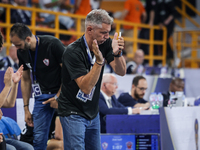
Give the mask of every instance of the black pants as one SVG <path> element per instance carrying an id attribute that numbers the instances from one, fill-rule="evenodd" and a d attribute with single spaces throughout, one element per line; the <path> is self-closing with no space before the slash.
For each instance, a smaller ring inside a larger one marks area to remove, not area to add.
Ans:
<path id="1" fill-rule="evenodd" d="M 173 48 L 170 46 L 169 39 L 172 35 L 174 30 L 174 26 L 175 26 L 174 20 L 173 20 L 166 26 L 167 30 L 167 49 L 166 47 L 167 53 L 167 58 L 169 59 L 173 59 L 174 57 Z M 161 30 L 157 32 L 160 32 L 155 35 L 159 36 L 157 38 L 161 37 L 160 38 L 162 39 L 163 34 L 163 30 L 162 32 Z"/>

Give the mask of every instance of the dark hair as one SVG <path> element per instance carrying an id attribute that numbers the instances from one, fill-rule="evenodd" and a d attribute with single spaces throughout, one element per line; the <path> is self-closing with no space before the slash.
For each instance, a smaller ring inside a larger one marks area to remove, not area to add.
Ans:
<path id="1" fill-rule="evenodd" d="M 0 31 L 0 49 L 3 45 L 3 43 L 4 41 L 2 33 Z"/>
<path id="2" fill-rule="evenodd" d="M 143 79 L 146 80 L 146 78 L 142 76 L 138 76 L 134 77 L 134 78 L 132 82 L 132 86 L 133 85 L 137 86 L 139 81 L 139 80 Z"/>
<path id="3" fill-rule="evenodd" d="M 175 84 L 176 81 L 180 82 L 184 82 L 184 80 L 178 77 L 175 77 L 174 79 L 173 77 L 171 83 Z"/>
<path id="4" fill-rule="evenodd" d="M 32 33 L 30 29 L 24 24 L 20 23 L 15 23 L 17 24 L 14 24 L 11 28 L 10 34 L 12 38 L 14 35 L 17 35 L 21 40 L 25 40 L 26 38 L 26 37 L 30 36 L 31 38 L 32 34 Z"/>

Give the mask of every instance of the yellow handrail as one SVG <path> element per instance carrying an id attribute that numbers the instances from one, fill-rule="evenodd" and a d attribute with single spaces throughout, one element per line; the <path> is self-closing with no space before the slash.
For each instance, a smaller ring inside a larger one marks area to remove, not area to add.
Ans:
<path id="1" fill-rule="evenodd" d="M 199 23 L 197 22 L 193 19 L 185 12 L 184 12 L 179 8 L 178 7 L 176 8 L 177 12 L 178 12 L 184 17 L 188 19 L 188 21 L 189 19 L 191 23 L 192 22 L 196 27 L 200 27 Z"/>
<path id="2" fill-rule="evenodd" d="M 175 31 L 174 36 L 175 37 L 174 40 L 175 48 L 177 51 L 177 57 L 181 59 L 182 65 L 179 66 L 182 67 L 188 67 L 195 68 L 199 67 L 200 58 L 197 58 L 197 52 L 200 47 L 200 45 L 198 40 L 199 34 L 200 36 L 200 31 L 192 30 L 184 30 L 184 29 L 180 31 Z M 197 27 L 200 27 L 200 24 L 193 19 L 187 14 L 186 10 L 186 6 L 189 8 L 199 16 L 200 16 L 200 11 L 199 11 L 187 1 L 185 0 L 181 0 L 182 4 L 182 8 L 176 7 L 177 12 L 181 14 L 182 16 L 182 22 L 175 20 L 176 24 L 183 28 L 185 28 L 185 20 L 187 19 Z M 182 51 L 186 48 L 189 48 L 191 51 L 191 56 L 188 58 L 182 58 L 181 55 Z M 187 37 L 190 36 L 191 39 L 190 42 L 186 41 L 186 37 Z M 187 36 L 185 35 L 189 35 Z"/>
<path id="3" fill-rule="evenodd" d="M 35 34 L 37 30 L 38 31 L 46 32 L 55 33 L 55 37 L 59 38 L 59 34 L 73 35 L 77 36 L 77 38 L 81 37 L 84 33 L 85 32 L 81 32 L 81 20 L 86 18 L 84 17 L 86 16 L 72 14 L 70 13 L 55 12 L 47 10 L 43 10 L 38 8 L 31 7 L 15 6 L 7 4 L 4 4 L 0 3 L 0 7 L 2 7 L 6 8 L 6 22 L 4 23 L 0 23 L 0 27 L 6 28 L 6 41 L 4 45 L 5 46 L 7 46 L 7 48 L 11 45 L 9 36 L 12 25 L 10 21 L 11 15 L 11 9 L 17 9 L 26 10 L 30 11 L 32 15 L 30 28 L 33 34 Z M 149 59 L 149 65 L 153 67 L 153 61 L 156 60 L 161 60 L 163 65 L 167 64 L 166 63 L 166 44 L 167 32 L 165 27 L 161 30 L 163 30 L 163 35 L 162 40 L 156 41 L 154 39 L 154 32 L 155 28 L 156 30 L 160 29 L 159 26 L 155 26 L 151 27 L 149 25 L 143 24 L 139 24 L 122 21 L 118 20 L 113 20 L 116 25 L 116 32 L 119 32 L 122 25 L 126 25 L 133 26 L 133 30 L 135 31 L 139 29 L 140 28 L 145 28 L 150 29 L 150 38 L 149 40 L 141 39 L 138 38 L 136 32 L 134 32 L 135 34 L 133 38 L 125 37 L 124 38 L 125 41 L 129 41 L 133 42 L 133 53 L 128 55 L 129 58 L 133 57 L 134 53 L 137 49 L 136 50 L 137 46 L 138 43 L 145 44 L 149 44 L 149 55 L 145 55 L 145 59 Z M 48 13 L 54 15 L 55 15 L 55 19 L 54 24 L 55 22 L 55 27 L 53 28 L 46 28 L 40 27 L 36 25 L 36 13 Z M 63 30 L 59 29 L 59 16 L 67 16 L 72 18 L 76 20 L 76 27 L 75 31 L 73 31 Z M 162 45 L 162 48 L 163 52 L 161 56 L 154 56 L 154 45 Z M 8 55 L 8 50 L 7 53 Z"/>
<path id="4" fill-rule="evenodd" d="M 177 31 L 177 29 L 174 34 L 175 40 L 176 38 L 175 44 L 175 48 L 177 52 L 177 57 L 181 59 L 182 65 L 180 63 L 180 67 L 198 68 L 200 63 L 200 58 L 196 57 L 198 56 L 198 53 L 197 53 L 200 47 L 200 42 L 198 38 L 200 34 L 200 31 L 198 30 L 181 30 Z M 185 58 L 182 57 L 183 50 L 192 51 L 188 54 L 191 54 Z M 186 42 L 186 34 L 188 38 L 188 36 L 190 36 L 190 40 L 187 40 Z"/>
<path id="5" fill-rule="evenodd" d="M 175 7 L 178 13 L 180 13 L 182 16 L 182 23 L 176 19 L 175 21 L 177 25 L 178 25 L 183 28 L 185 27 L 185 18 L 186 18 L 192 22 L 195 26 L 200 27 L 200 25 L 197 23 L 199 22 L 197 22 L 188 15 L 186 11 L 186 6 L 188 7 L 199 16 L 200 16 L 200 11 L 199 11 L 192 5 L 187 1 L 185 0 L 181 0 L 182 4 L 182 8 L 176 7 Z"/>
<path id="6" fill-rule="evenodd" d="M 192 5 L 187 1 L 185 0 L 181 0 L 186 6 L 187 4 L 187 8 L 188 7 L 192 10 L 199 16 L 200 16 L 200 12 Z"/>

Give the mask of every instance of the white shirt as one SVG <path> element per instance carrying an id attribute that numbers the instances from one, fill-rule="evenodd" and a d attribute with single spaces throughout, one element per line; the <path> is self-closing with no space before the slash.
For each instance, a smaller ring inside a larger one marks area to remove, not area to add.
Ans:
<path id="1" fill-rule="evenodd" d="M 101 90 L 102 95 L 103 95 L 105 100 L 108 107 L 108 108 L 112 108 L 111 104 L 110 106 L 109 98 L 110 99 L 112 104 L 112 98 L 108 96 Z M 132 115 L 132 108 L 130 107 L 126 107 L 128 110 L 128 115 Z"/>
<path id="2" fill-rule="evenodd" d="M 108 108 L 112 108 L 112 106 L 109 101 L 110 99 L 112 104 L 112 99 L 111 101 L 112 98 L 108 96 L 101 90 L 101 92 L 103 95 L 105 100 L 108 107 Z"/>

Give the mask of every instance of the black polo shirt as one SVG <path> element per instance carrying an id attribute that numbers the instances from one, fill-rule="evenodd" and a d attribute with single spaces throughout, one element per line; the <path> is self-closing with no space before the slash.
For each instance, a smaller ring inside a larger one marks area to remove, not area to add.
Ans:
<path id="1" fill-rule="evenodd" d="M 90 70 L 91 65 L 88 59 L 88 55 L 86 49 L 86 48 L 83 37 L 82 37 L 67 47 L 66 51 L 64 52 L 62 60 L 63 60 L 62 75 L 63 76 L 62 83 L 61 93 L 58 99 L 58 115 L 63 116 L 68 116 L 72 114 L 80 115 L 81 116 L 85 118 L 90 120 L 95 118 L 99 111 L 99 107 L 98 106 L 99 102 L 100 88 L 103 72 L 104 67 L 102 67 L 102 68 L 99 79 L 96 85 L 95 86 L 94 92 L 92 97 L 91 100 L 86 99 L 84 100 L 79 97 L 80 95 L 79 90 L 80 90 L 74 79 L 78 79 L 77 78 L 87 74 Z M 109 37 L 108 41 L 107 39 L 103 44 L 99 45 L 99 48 L 102 53 L 103 56 L 107 61 L 109 63 L 114 60 L 114 58 L 112 54 L 112 47 L 111 45 L 112 41 Z"/>
<path id="2" fill-rule="evenodd" d="M 42 91 L 45 92 L 50 92 L 55 93 L 59 90 L 61 83 L 61 68 L 60 64 L 62 63 L 62 55 L 65 49 L 64 45 L 62 44 L 60 40 L 52 36 L 45 35 L 43 36 L 38 36 L 39 38 L 39 42 L 37 58 L 36 63 L 36 79 L 39 84 Z M 33 65 L 35 60 L 35 51 L 33 51 L 29 50 L 29 51 L 19 49 L 17 50 L 17 54 L 19 61 L 19 66 L 23 64 L 24 68 L 24 70 L 33 69 Z"/>

